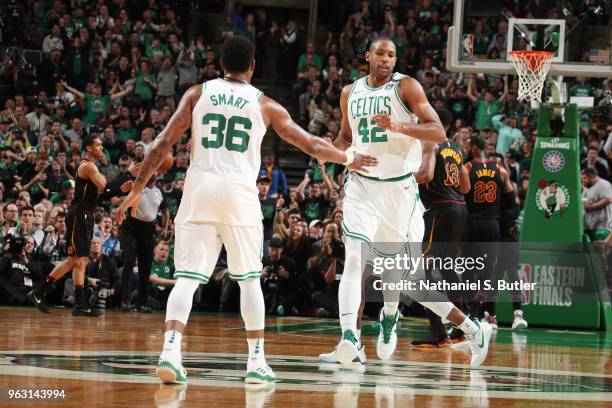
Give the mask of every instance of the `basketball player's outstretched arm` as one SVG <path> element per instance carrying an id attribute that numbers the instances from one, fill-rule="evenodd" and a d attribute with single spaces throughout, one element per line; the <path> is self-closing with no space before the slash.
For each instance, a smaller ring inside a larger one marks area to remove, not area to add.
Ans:
<path id="1" fill-rule="evenodd" d="M 162 132 L 154 139 L 151 149 L 144 159 L 135 180 L 131 191 L 121 204 L 116 213 L 115 222 L 119 225 L 122 223 L 125 216 L 125 211 L 131 207 L 134 214 L 140 200 L 140 193 L 165 159 L 175 143 L 179 140 L 186 130 L 190 128 L 192 119 L 192 111 L 194 106 L 201 94 L 202 85 L 193 85 L 183 96 L 175 112 Z"/>
<path id="2" fill-rule="evenodd" d="M 186 92 L 179 103 L 177 109 L 162 132 L 154 139 L 151 149 L 145 157 L 138 174 L 134 183 L 133 189 L 140 192 L 145 186 L 171 151 L 172 147 L 191 126 L 193 107 L 201 95 L 202 85 L 194 85 Z"/>
<path id="3" fill-rule="evenodd" d="M 342 150 L 348 149 L 352 144 L 352 135 L 348 118 L 347 110 L 348 102 L 348 98 L 353 85 L 354 84 L 350 84 L 343 87 L 341 94 L 340 103 L 341 112 L 342 112 L 341 126 L 338 137 L 336 139 L 333 143 L 335 146 Z"/>
<path id="4" fill-rule="evenodd" d="M 272 99 L 262 95 L 260 102 L 265 123 L 272 126 L 279 136 L 284 140 L 319 160 L 344 164 L 347 160 L 349 156 L 344 152 L 322 138 L 310 134 L 304 130 L 292 120 L 286 109 Z M 353 153 L 354 160 L 347 166 L 352 169 L 367 172 L 366 167 L 374 166 L 378 164 L 377 159 L 371 156 Z"/>
<path id="5" fill-rule="evenodd" d="M 424 142 L 429 142 L 442 143 L 446 139 L 444 128 L 438 116 L 433 107 L 429 103 L 421 85 L 413 78 L 408 77 L 401 80 L 399 86 L 399 93 L 401 98 L 418 118 L 419 124 L 405 123 L 397 123 L 391 120 L 390 116 L 385 114 L 381 114 L 374 116 L 378 127 L 394 132 L 400 133 L 420 140 Z"/>

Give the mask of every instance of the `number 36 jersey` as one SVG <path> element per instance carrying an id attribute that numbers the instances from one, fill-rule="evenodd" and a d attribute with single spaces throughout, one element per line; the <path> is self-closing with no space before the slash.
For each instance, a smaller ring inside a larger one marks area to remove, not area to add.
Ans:
<path id="1" fill-rule="evenodd" d="M 254 226 L 260 224 L 262 218 L 256 182 L 261 163 L 261 145 L 266 129 L 259 102 L 262 93 L 252 85 L 216 79 L 202 84 L 202 93 L 192 112 L 192 139 L 190 167 L 187 172 L 182 200 L 177 216 L 178 222 L 215 223 L 238 226 Z"/>
<path id="2" fill-rule="evenodd" d="M 422 158 L 422 153 L 420 141 L 400 133 L 391 132 L 377 127 L 373 117 L 378 114 L 388 114 L 394 122 L 416 124 L 418 120 L 417 116 L 409 110 L 399 96 L 399 81 L 407 76 L 395 72 L 390 81 L 377 88 L 373 88 L 368 85 L 368 76 L 359 79 L 353 83 L 347 102 L 347 113 L 352 134 L 353 144 L 359 153 L 372 155 L 378 159 L 379 166 L 368 168 L 368 173 L 362 175 L 379 179 L 391 179 L 403 176 L 418 171 Z"/>

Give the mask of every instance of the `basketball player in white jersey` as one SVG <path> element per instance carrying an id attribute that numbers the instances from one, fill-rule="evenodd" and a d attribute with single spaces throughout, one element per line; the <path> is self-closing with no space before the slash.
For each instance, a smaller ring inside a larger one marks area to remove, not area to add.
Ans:
<path id="1" fill-rule="evenodd" d="M 192 145 L 190 166 L 187 173 L 182 200 L 176 218 L 175 275 L 177 282 L 169 297 L 167 305 L 164 344 L 157 369 L 157 374 L 163 383 L 183 383 L 187 381 L 186 371 L 182 365 L 180 347 L 182 335 L 191 309 L 193 295 L 199 284 L 208 282 L 223 243 L 227 250 L 230 276 L 239 283 L 241 290 L 241 313 L 245 324 L 249 353 L 246 378 L 246 383 L 267 383 L 275 381 L 275 375 L 266 362 L 264 354 L 264 329 L 265 307 L 259 279 L 262 268 L 261 259 L 263 243 L 262 215 L 255 181 L 261 164 L 260 147 L 267 128 L 270 124 L 280 137 L 320 160 L 343 163 L 352 169 L 367 173 L 366 166 L 376 166 L 377 160 L 370 156 L 355 154 L 354 150 L 342 151 L 320 138 L 309 134 L 294 123 L 285 109 L 275 101 L 265 96 L 250 84 L 255 64 L 253 43 L 242 37 L 234 37 L 223 44 L 221 63 L 225 77 L 191 87 L 182 98 L 176 111 L 165 128 L 154 141 L 152 149 L 145 158 L 132 190 L 118 210 L 117 223 L 121 222 L 126 210 L 137 206 L 142 189 L 174 145 L 190 127 L 192 134 Z"/>
<path id="2" fill-rule="evenodd" d="M 379 159 L 379 165 L 366 174 L 358 170 L 351 171 L 345 190 L 343 230 L 345 237 L 346 255 L 344 271 L 339 288 L 339 307 L 342 338 L 336 349 L 337 360 L 346 366 L 363 361 L 364 357 L 356 329 L 358 310 L 360 304 L 363 267 L 362 258 L 362 242 L 370 247 L 370 256 L 394 256 L 404 248 L 403 242 L 414 243 L 419 250 L 424 231 L 424 224 L 417 196 L 418 190 L 413 174 L 419 170 L 422 158 L 422 143 L 430 142 L 439 143 L 445 140 L 444 128 L 416 79 L 392 72 L 396 62 L 396 47 L 389 38 L 382 37 L 373 41 L 365 56 L 370 65 L 370 74 L 345 87 L 341 95 L 342 120 L 340 134 L 334 145 L 344 149 L 355 148 L 358 152 L 373 155 Z M 476 367 L 486 359 L 491 331 L 490 325 L 470 320 L 439 292 L 421 293 L 418 300 L 426 307 L 469 333 L 472 354 L 471 366 Z M 385 305 L 380 314 L 381 329 L 377 343 L 377 355 L 384 360 L 389 359 L 396 348 L 399 292 L 395 291 L 390 295 L 385 292 Z M 398 243 L 395 253 L 389 254 L 372 247 L 375 242 Z"/>

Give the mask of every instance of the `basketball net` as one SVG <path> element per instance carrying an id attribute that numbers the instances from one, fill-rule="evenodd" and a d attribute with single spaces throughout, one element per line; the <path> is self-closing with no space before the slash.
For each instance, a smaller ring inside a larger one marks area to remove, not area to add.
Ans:
<path id="1" fill-rule="evenodd" d="M 512 51 L 508 53 L 508 58 L 512 63 L 519 77 L 519 84 L 518 99 L 521 100 L 541 102 L 542 89 L 553 58 L 553 53 L 545 51 Z"/>

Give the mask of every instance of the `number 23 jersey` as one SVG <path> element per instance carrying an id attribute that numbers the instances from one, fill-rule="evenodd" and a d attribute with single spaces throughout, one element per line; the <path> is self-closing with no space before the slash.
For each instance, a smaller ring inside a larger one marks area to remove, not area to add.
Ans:
<path id="1" fill-rule="evenodd" d="M 237 226 L 255 226 L 261 224 L 262 217 L 256 182 L 261 163 L 261 145 L 266 129 L 259 102 L 262 93 L 250 84 L 231 82 L 219 79 L 202 83 L 202 93 L 192 112 L 192 140 L 190 166 L 187 172 L 182 200 L 177 216 L 178 221 L 201 223 L 218 223 Z"/>
<path id="2" fill-rule="evenodd" d="M 471 188 L 469 192 L 465 197 L 468 208 L 468 217 L 481 219 L 486 218 L 490 218 L 499 219 L 501 195 L 503 191 L 503 181 L 500 172 L 500 164 L 494 160 L 475 159 L 465 165 L 468 169 L 471 184 Z"/>

